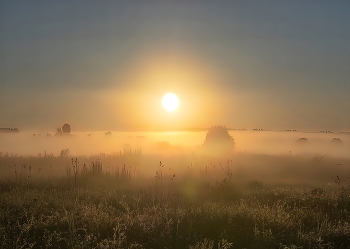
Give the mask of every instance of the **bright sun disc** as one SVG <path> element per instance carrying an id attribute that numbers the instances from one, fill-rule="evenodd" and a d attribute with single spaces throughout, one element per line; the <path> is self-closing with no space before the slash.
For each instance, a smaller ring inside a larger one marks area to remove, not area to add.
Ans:
<path id="1" fill-rule="evenodd" d="M 172 111 L 176 110 L 179 105 L 179 101 L 178 97 L 174 94 L 173 93 L 169 93 L 165 95 L 164 96 L 162 99 L 162 104 L 164 108 L 168 111 Z"/>

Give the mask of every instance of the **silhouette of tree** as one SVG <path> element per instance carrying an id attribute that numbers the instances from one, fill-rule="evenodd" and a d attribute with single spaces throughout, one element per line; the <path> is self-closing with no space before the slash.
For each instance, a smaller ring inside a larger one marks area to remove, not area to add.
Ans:
<path id="1" fill-rule="evenodd" d="M 332 144 L 340 145 L 344 142 L 339 138 L 333 138 L 331 141 Z"/>
<path id="2" fill-rule="evenodd" d="M 214 126 L 210 128 L 209 129 L 206 135 L 206 138 L 203 145 L 204 148 L 214 152 L 217 153 L 223 153 L 232 152 L 235 146 L 234 138 L 229 134 L 227 128 L 223 126 Z"/>
<path id="3" fill-rule="evenodd" d="M 297 142 L 300 143 L 304 143 L 308 142 L 308 139 L 303 137 L 303 138 L 298 139 Z"/>
<path id="4" fill-rule="evenodd" d="M 62 127 L 62 132 L 65 134 L 70 134 L 71 130 L 71 128 L 69 124 L 64 124 Z"/>

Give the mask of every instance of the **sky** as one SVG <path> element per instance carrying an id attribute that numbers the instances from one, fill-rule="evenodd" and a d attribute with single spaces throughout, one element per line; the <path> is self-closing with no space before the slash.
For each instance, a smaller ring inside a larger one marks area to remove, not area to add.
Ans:
<path id="1" fill-rule="evenodd" d="M 0 1 L 0 127 L 16 127 L 22 130 L 41 129 L 53 132 L 65 123 L 69 123 L 73 130 L 159 130 L 201 128 L 216 125 L 224 125 L 230 128 L 281 130 L 285 129 L 350 131 L 350 1 L 337 0 L 333 1 L 173 1 L 75 1 Z M 180 98 L 180 107 L 170 114 L 161 107 L 161 97 L 168 92 L 174 92 Z"/>

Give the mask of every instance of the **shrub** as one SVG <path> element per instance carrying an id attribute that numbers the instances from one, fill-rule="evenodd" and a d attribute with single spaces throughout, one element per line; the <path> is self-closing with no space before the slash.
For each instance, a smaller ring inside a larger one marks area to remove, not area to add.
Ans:
<path id="1" fill-rule="evenodd" d="M 303 137 L 303 138 L 298 139 L 297 142 L 300 143 L 304 143 L 308 142 L 308 139 Z"/>
<path id="2" fill-rule="evenodd" d="M 337 145 L 342 145 L 343 143 L 343 141 L 339 138 L 333 138 L 331 141 L 332 144 Z"/>
<path id="3" fill-rule="evenodd" d="M 62 127 L 62 132 L 66 134 L 69 134 L 71 132 L 71 128 L 69 124 L 64 124 Z"/>

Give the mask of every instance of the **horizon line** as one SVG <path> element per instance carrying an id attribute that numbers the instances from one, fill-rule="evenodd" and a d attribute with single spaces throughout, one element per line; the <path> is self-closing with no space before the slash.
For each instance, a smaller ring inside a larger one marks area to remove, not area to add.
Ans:
<path id="1" fill-rule="evenodd" d="M 77 132 L 104 132 L 108 131 L 121 132 L 199 132 L 208 131 L 211 127 L 215 127 L 216 126 L 211 126 L 207 128 L 194 128 L 172 129 L 114 129 L 86 130 L 88 129 L 74 130 Z M 225 127 L 228 131 L 250 131 L 261 132 L 265 131 L 276 132 L 288 132 L 317 133 L 325 133 L 329 134 L 336 133 L 343 133 L 345 134 L 350 133 L 350 130 L 335 131 L 325 130 L 306 130 L 284 129 L 269 129 L 255 128 L 251 129 L 241 128 L 232 128 L 224 126 L 221 127 Z M 16 128 L 14 128 L 0 127 L 0 131 L 15 130 L 19 132 L 22 131 Z M 37 131 L 37 129 L 24 129 L 24 131 Z"/>

